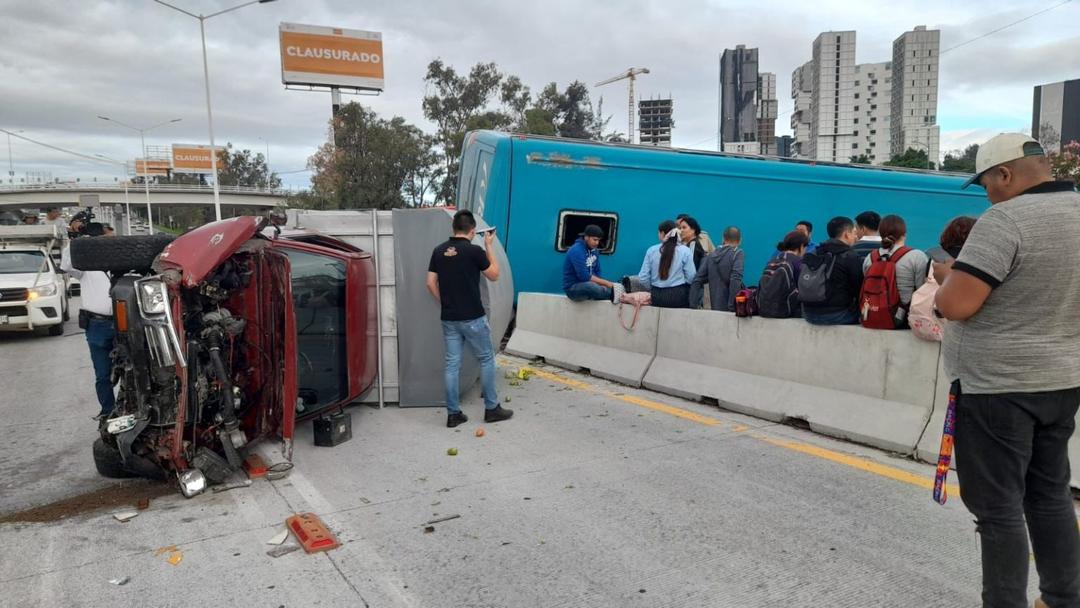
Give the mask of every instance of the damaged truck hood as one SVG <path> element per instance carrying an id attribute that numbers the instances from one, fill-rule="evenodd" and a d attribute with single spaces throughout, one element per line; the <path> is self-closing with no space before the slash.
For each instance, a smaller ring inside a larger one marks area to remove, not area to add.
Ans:
<path id="1" fill-rule="evenodd" d="M 206 224 L 179 237 L 165 247 L 155 264 L 155 269 L 160 272 L 171 270 L 179 271 L 181 284 L 186 287 L 193 287 L 199 284 L 203 279 L 256 234 L 262 219 L 250 216 L 243 216 Z"/>

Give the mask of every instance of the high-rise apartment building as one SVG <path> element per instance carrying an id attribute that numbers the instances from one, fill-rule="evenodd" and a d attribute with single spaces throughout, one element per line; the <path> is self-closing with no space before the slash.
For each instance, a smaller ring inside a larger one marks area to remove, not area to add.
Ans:
<path id="1" fill-rule="evenodd" d="M 856 33 L 852 31 L 831 31 L 820 34 L 813 43 L 812 60 L 812 82 L 810 140 L 809 158 L 823 161 L 846 162 L 858 147 L 854 140 L 854 113 L 853 109 Z"/>
<path id="2" fill-rule="evenodd" d="M 1080 79 L 1042 85 L 1034 87 L 1032 134 L 1051 151 L 1060 151 L 1061 146 L 1074 141 L 1080 141 Z"/>
<path id="3" fill-rule="evenodd" d="M 671 146 L 671 137 L 673 106 L 672 98 L 664 99 L 640 99 L 639 104 L 639 140 L 641 144 L 669 147 Z"/>
<path id="4" fill-rule="evenodd" d="M 893 42 L 890 151 L 892 155 L 902 154 L 908 149 L 925 150 L 931 162 L 937 164 L 939 160 L 939 127 L 937 123 L 938 82 L 940 43 L 940 32 L 936 30 L 927 30 L 925 26 L 917 26 L 912 30 L 901 35 Z"/>
<path id="5" fill-rule="evenodd" d="M 757 93 L 758 89 L 758 48 L 749 49 L 739 44 L 735 49 L 727 49 L 723 51 L 720 61 L 720 142 L 742 142 L 757 141 L 758 123 Z"/>
<path id="6" fill-rule="evenodd" d="M 793 132 L 793 139 L 790 150 L 790 156 L 797 158 L 809 158 L 811 148 L 810 137 L 811 117 L 810 113 L 812 92 L 812 74 L 813 66 L 812 62 L 807 62 L 795 70 L 792 75 L 791 94 L 793 101 L 793 109 L 790 119 L 790 126 Z"/>
<path id="7" fill-rule="evenodd" d="M 761 154 L 773 156 L 777 155 L 775 125 L 778 113 L 778 102 L 776 92 L 776 74 L 766 72 L 759 74 L 757 95 L 758 101 L 757 128 L 757 139 L 761 145 Z"/>
<path id="8" fill-rule="evenodd" d="M 783 135 L 776 138 L 777 151 L 776 155 L 780 157 L 791 157 L 794 140 L 793 136 L 787 135 Z"/>
<path id="9" fill-rule="evenodd" d="M 859 146 L 851 151 L 851 156 L 858 157 L 865 156 L 873 164 L 881 164 L 891 158 L 891 110 L 892 66 L 891 61 L 882 63 L 856 64 L 855 69 L 853 103 L 854 120 L 853 129 L 854 143 Z"/>

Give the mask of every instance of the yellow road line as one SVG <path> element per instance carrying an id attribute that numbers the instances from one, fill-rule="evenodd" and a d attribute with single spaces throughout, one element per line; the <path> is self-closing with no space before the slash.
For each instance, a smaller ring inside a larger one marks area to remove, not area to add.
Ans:
<path id="1" fill-rule="evenodd" d="M 568 378 L 549 372 L 532 368 L 522 368 L 527 370 L 532 374 L 540 378 L 574 388 L 602 395 L 645 408 L 688 420 L 707 426 L 714 426 L 722 424 L 720 420 L 677 407 L 634 396 L 611 392 L 599 388 L 585 382 Z"/>
<path id="2" fill-rule="evenodd" d="M 770 437 L 756 432 L 748 436 L 772 445 L 815 457 L 904 483 L 926 489 L 933 489 L 934 481 L 932 477 L 916 474 L 897 468 L 875 462 L 866 458 L 853 456 L 798 441 Z M 724 424 L 721 420 L 674 406 L 653 401 L 643 398 L 604 390 L 587 382 L 566 377 L 550 372 L 529 367 L 522 367 L 528 372 L 543 379 L 577 389 L 617 399 L 621 401 L 691 421 L 708 426 L 716 426 Z M 955 484 L 946 484 L 947 495 L 954 498 L 959 496 L 959 487 Z M 748 430 L 747 425 L 735 424 L 731 429 L 736 432 L 744 432 Z"/>

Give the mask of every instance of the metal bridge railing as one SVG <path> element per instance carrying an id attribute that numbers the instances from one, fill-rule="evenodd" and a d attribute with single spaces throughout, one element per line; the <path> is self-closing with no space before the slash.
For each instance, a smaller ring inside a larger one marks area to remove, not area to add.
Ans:
<path id="1" fill-rule="evenodd" d="M 70 191 L 74 190 L 89 191 L 124 191 L 124 182 L 54 182 L 52 183 L 26 184 L 0 184 L 0 192 L 53 191 Z M 223 185 L 218 188 L 221 193 L 232 193 L 283 196 L 288 194 L 290 190 L 243 186 L 231 186 Z M 162 184 L 152 184 L 149 185 L 151 192 L 164 192 L 162 191 L 212 193 L 213 189 L 212 185 Z M 131 183 L 126 186 L 131 193 L 143 190 L 143 185 Z"/>

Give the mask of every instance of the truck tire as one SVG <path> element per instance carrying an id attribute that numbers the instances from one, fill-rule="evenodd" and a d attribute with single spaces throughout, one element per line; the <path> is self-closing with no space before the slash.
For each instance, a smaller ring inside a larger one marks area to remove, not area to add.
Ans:
<path id="1" fill-rule="evenodd" d="M 122 462 L 120 454 L 118 449 L 105 443 L 103 439 L 99 437 L 93 442 L 93 455 L 95 466 L 99 474 L 107 478 L 114 478 L 118 479 L 135 477 L 137 476 L 124 468 Z"/>
<path id="2" fill-rule="evenodd" d="M 48 327 L 48 336 L 60 336 L 64 334 L 64 323 L 63 322 Z"/>
<path id="3" fill-rule="evenodd" d="M 149 273 L 155 257 L 176 237 L 169 235 L 147 235 L 143 236 L 100 237 L 84 237 L 71 240 L 71 261 L 74 268 L 85 271 L 98 271 L 120 273 L 131 271 L 139 273 Z"/>

